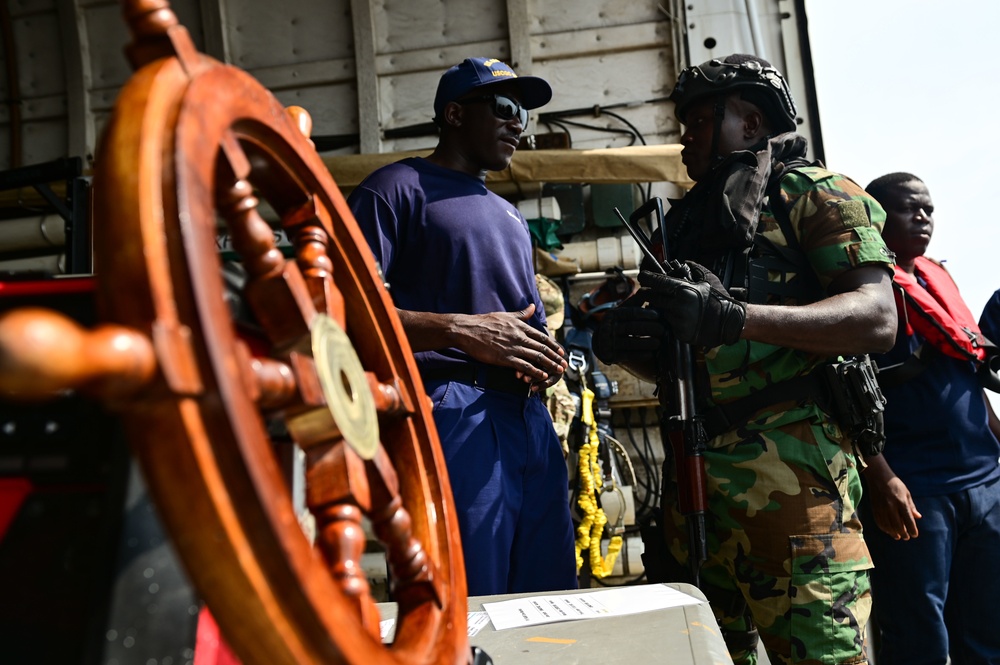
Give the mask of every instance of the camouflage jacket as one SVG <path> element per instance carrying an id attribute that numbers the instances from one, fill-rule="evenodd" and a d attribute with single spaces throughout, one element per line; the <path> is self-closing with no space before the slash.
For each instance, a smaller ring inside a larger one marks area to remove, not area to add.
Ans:
<path id="1" fill-rule="evenodd" d="M 783 176 L 780 183 L 781 196 L 799 249 L 805 256 L 824 293 L 836 278 L 846 271 L 862 265 L 883 265 L 891 272 L 892 258 L 880 235 L 885 221 L 885 212 L 861 187 L 846 177 L 817 166 L 795 168 Z M 734 401 L 765 386 L 802 375 L 830 359 L 819 355 L 759 342 L 741 340 L 735 344 L 708 350 L 705 359 L 712 401 L 717 404 Z M 822 414 L 813 403 L 801 405 L 776 405 L 765 418 L 756 418 L 750 429 L 769 429 L 810 417 L 822 418 Z M 775 216 L 772 202 L 763 206 L 757 231 L 776 245 L 788 247 L 789 243 Z M 780 273 L 769 274 L 770 282 L 783 279 Z M 790 280 L 799 278 L 793 274 L 783 276 Z"/>

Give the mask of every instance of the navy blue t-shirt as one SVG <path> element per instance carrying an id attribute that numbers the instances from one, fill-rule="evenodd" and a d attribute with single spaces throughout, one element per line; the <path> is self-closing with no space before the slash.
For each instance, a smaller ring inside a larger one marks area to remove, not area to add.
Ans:
<path id="1" fill-rule="evenodd" d="M 1000 477 L 1000 444 L 989 428 L 988 416 L 982 388 L 972 363 L 934 352 L 924 372 L 898 386 L 884 390 L 887 401 L 885 413 L 886 445 L 883 453 L 890 467 L 904 482 L 914 496 L 944 495 L 977 486 Z M 905 360 L 924 342 L 918 335 L 906 336 L 905 326 L 901 323 L 894 348 L 888 354 L 872 354 L 879 367 L 887 367 Z"/>
<path id="2" fill-rule="evenodd" d="M 997 345 L 1000 345 L 1000 288 L 991 297 L 984 308 L 979 324 L 982 333 L 992 342 Z"/>
<path id="3" fill-rule="evenodd" d="M 534 279 L 533 252 L 528 225 L 516 206 L 488 190 L 481 179 L 434 164 L 422 158 L 411 158 L 377 169 L 351 193 L 348 202 L 386 278 L 394 304 L 401 310 L 425 312 L 479 314 L 495 312 L 518 312 L 534 302 L 536 310 L 528 325 L 545 331 L 544 312 Z M 439 366 L 447 363 L 471 360 L 457 349 L 415 353 L 421 367 Z"/>

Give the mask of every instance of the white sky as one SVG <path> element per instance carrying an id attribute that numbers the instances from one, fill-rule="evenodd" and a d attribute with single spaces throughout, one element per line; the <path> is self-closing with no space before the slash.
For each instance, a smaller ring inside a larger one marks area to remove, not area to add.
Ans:
<path id="1" fill-rule="evenodd" d="M 926 255 L 944 261 L 976 319 L 990 296 L 1000 285 L 1000 224 L 992 218 L 1000 214 L 994 198 L 1000 191 L 996 165 L 1000 164 L 1000 127 L 996 119 L 1000 80 L 1000 0 L 973 0 L 945 3 L 928 0 L 806 0 L 826 165 L 865 186 L 874 178 L 893 171 L 912 172 L 926 182 L 935 205 L 935 231 Z M 990 393 L 993 408 L 1000 406 L 998 395 Z"/>

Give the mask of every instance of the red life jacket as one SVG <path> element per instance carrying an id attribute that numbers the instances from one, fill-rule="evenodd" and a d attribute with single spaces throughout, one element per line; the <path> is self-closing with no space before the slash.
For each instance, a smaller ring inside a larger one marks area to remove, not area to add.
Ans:
<path id="1" fill-rule="evenodd" d="M 926 288 L 920 285 L 915 277 L 896 265 L 894 278 L 896 286 L 894 292 L 901 323 L 905 324 L 907 335 L 918 333 L 933 347 L 946 355 L 963 360 L 981 362 L 986 358 L 985 340 L 975 319 L 961 297 L 957 285 L 941 263 L 922 256 L 915 259 L 915 273 L 926 282 Z"/>

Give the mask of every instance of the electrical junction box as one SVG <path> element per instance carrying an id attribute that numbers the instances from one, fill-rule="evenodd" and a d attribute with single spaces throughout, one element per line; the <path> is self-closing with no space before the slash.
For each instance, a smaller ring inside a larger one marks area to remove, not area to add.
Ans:
<path id="1" fill-rule="evenodd" d="M 634 184 L 593 184 L 590 186 L 591 192 L 591 206 L 595 225 L 604 228 L 612 228 L 621 227 L 622 223 L 614 211 L 616 207 L 627 218 L 635 208 L 634 189 Z"/>
<path id="2" fill-rule="evenodd" d="M 559 236 L 564 237 L 581 232 L 585 226 L 586 219 L 583 186 L 579 184 L 553 183 L 546 183 L 542 189 L 543 197 L 554 197 L 560 206 L 561 222 L 556 232 Z"/>

